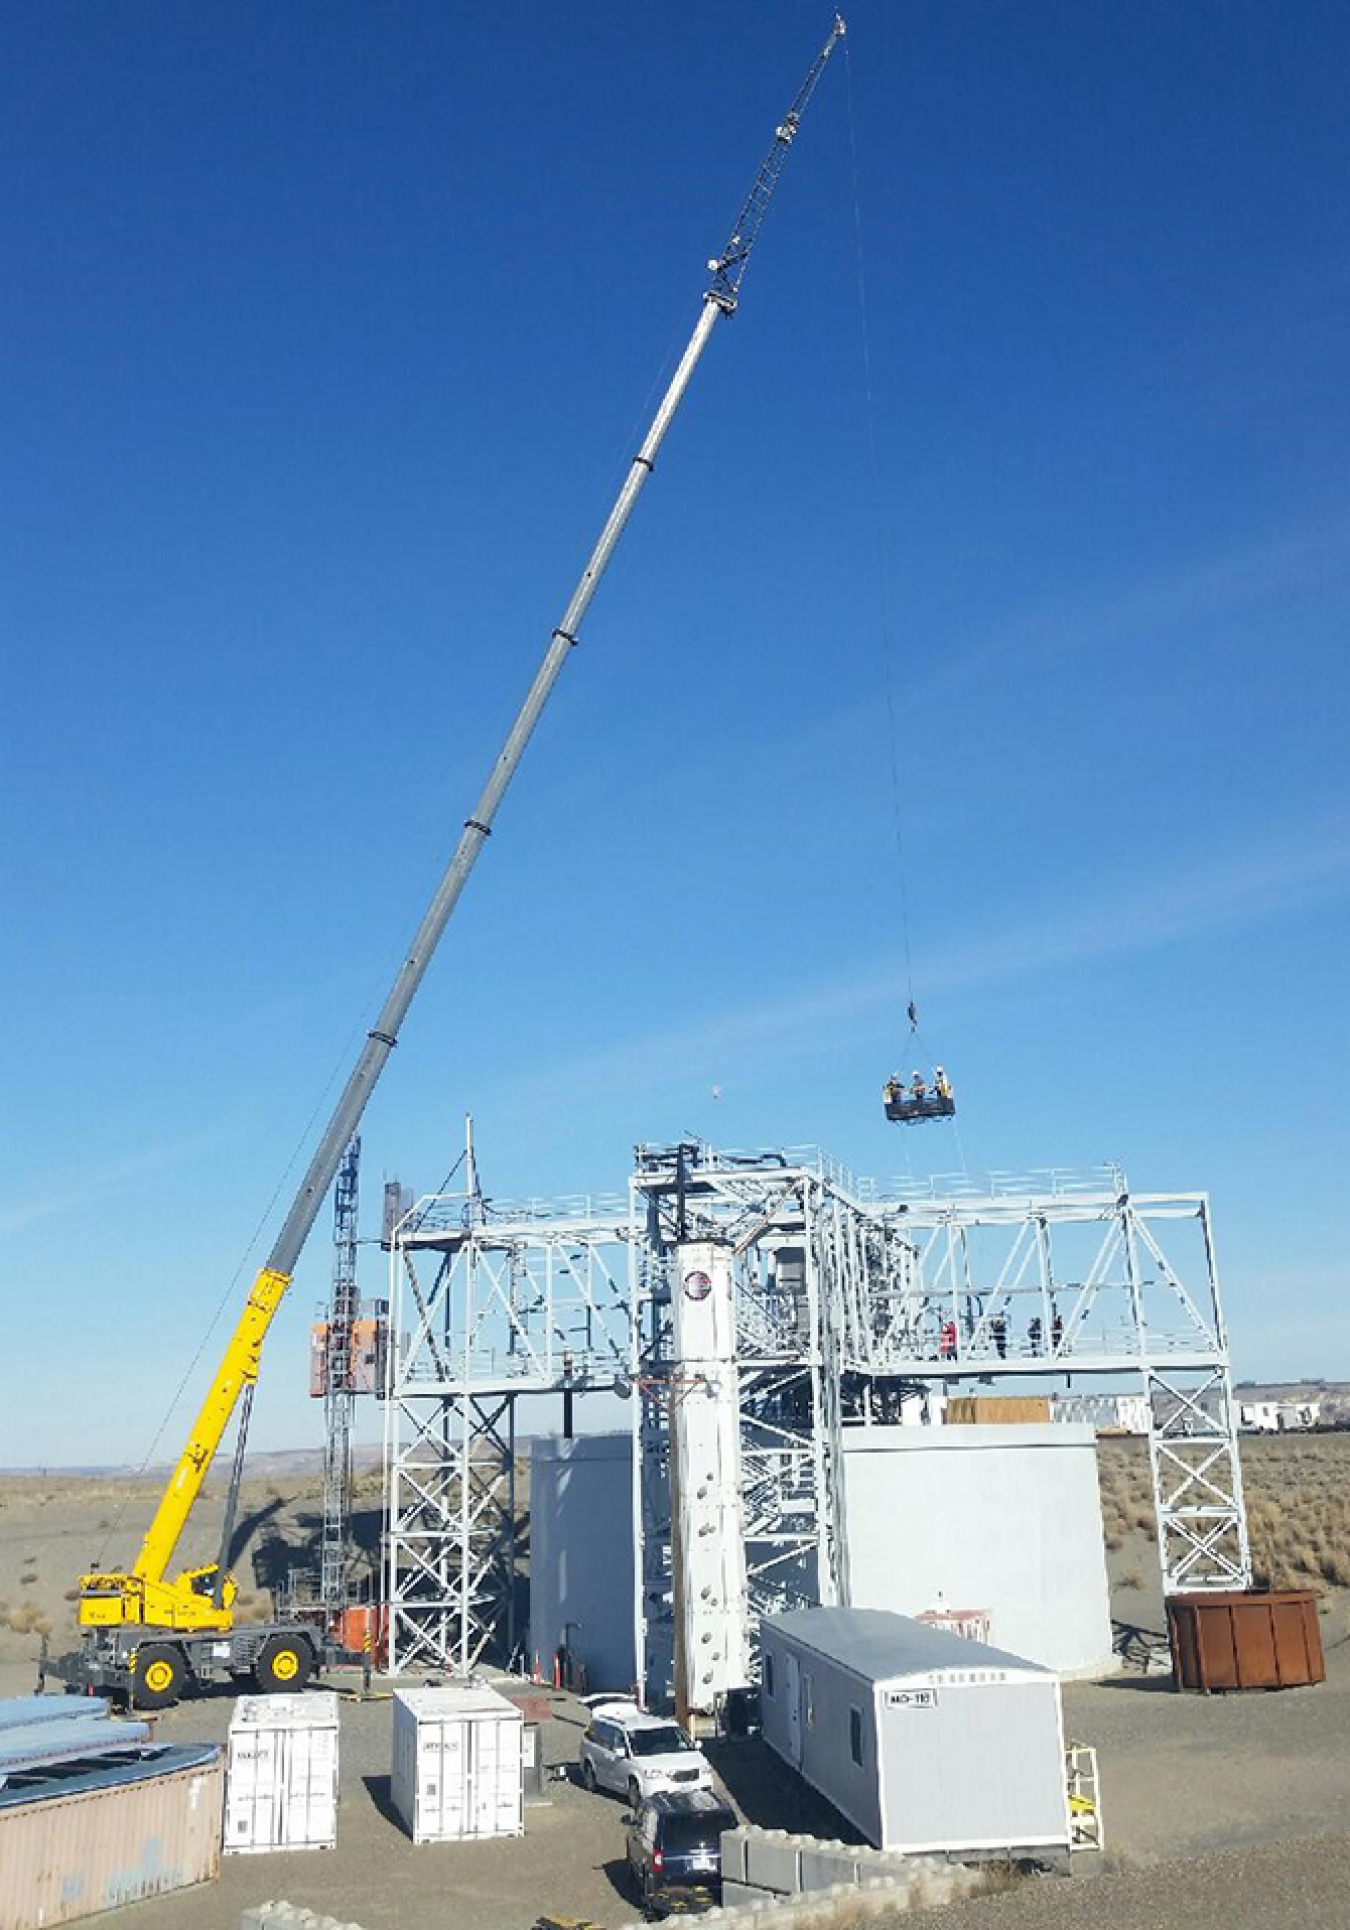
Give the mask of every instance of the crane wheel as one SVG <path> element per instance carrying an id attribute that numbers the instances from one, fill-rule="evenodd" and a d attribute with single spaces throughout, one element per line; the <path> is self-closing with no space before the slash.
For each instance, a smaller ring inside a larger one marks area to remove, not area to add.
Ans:
<path id="1" fill-rule="evenodd" d="M 261 1647 L 253 1665 L 253 1677 L 258 1690 L 263 1693 L 298 1691 L 304 1688 L 313 1671 L 313 1653 L 307 1640 L 303 1636 L 279 1635 L 268 1638 Z"/>
<path id="2" fill-rule="evenodd" d="M 134 1665 L 131 1695 L 132 1706 L 141 1710 L 156 1710 L 171 1707 L 180 1699 L 186 1676 L 186 1665 L 182 1652 L 174 1646 L 165 1644 L 151 1644 L 138 1647 Z"/>

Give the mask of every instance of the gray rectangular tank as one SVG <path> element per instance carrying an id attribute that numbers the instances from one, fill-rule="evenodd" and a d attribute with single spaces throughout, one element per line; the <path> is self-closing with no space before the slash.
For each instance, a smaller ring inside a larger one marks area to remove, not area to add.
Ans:
<path id="1" fill-rule="evenodd" d="M 579 1436 L 575 1438 L 535 1437 L 531 1451 L 531 1533 L 530 1654 L 547 1681 L 552 1678 L 555 1652 L 564 1644 L 584 1665 L 587 1689 L 628 1691 L 633 1685 L 635 1665 L 631 1435 L 626 1432 Z"/>

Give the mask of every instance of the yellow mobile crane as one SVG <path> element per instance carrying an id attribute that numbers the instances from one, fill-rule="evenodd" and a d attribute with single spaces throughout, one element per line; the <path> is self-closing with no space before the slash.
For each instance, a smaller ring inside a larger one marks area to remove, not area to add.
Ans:
<path id="1" fill-rule="evenodd" d="M 170 1705 L 190 1684 L 213 1675 L 251 1676 L 262 1690 L 300 1688 L 323 1658 L 318 1632 L 298 1622 L 233 1625 L 237 1586 L 228 1568 L 251 1405 L 265 1337 L 289 1285 L 303 1246 L 464 885 L 492 829 L 495 815 L 568 656 L 579 641 L 582 623 L 717 320 L 735 313 L 742 277 L 808 101 L 846 27 L 839 16 L 776 133 L 721 254 L 709 263 L 710 278 L 693 332 L 535 676 L 378 1017 L 371 1029 L 265 1265 L 260 1271 L 130 1571 L 89 1572 L 79 1579 L 79 1620 L 86 1633 L 82 1650 L 42 1666 L 72 1686 L 105 1689 L 150 1709 Z M 239 1426 L 218 1560 L 168 1575 L 186 1523 L 236 1408 Z"/>

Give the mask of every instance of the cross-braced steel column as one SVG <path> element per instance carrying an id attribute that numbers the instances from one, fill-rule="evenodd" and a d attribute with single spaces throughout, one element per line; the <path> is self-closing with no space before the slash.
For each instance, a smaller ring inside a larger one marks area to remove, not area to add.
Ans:
<path id="1" fill-rule="evenodd" d="M 420 1665 L 466 1672 L 482 1659 L 507 1662 L 524 1636 L 515 1619 L 520 1514 L 515 1473 L 519 1403 L 533 1396 L 551 1398 L 542 1424 L 556 1427 L 558 1397 L 610 1391 L 629 1370 L 631 1343 L 625 1249 L 629 1240 L 626 1200 L 492 1202 L 473 1195 L 424 1199 L 394 1231 L 391 1246 L 392 1336 L 385 1437 L 386 1575 L 391 1669 Z"/>

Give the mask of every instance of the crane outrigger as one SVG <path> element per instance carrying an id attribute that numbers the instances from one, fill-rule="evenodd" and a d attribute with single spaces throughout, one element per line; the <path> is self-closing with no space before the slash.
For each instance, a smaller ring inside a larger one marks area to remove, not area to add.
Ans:
<path id="1" fill-rule="evenodd" d="M 371 1028 L 265 1263 L 258 1274 L 130 1570 L 90 1572 L 80 1577 L 78 1619 L 87 1632 L 83 1650 L 43 1667 L 76 1686 L 109 1689 L 143 1707 L 167 1707 L 193 1682 L 215 1674 L 250 1675 L 262 1690 L 302 1687 L 320 1658 L 314 1628 L 293 1621 L 234 1626 L 237 1586 L 229 1566 L 250 1410 L 267 1333 L 286 1294 L 308 1235 L 474 865 L 492 831 L 496 814 L 567 659 L 579 642 L 582 624 L 718 319 L 735 314 L 743 275 L 806 107 L 846 26 L 839 15 L 775 134 L 722 252 L 709 263 L 710 278 L 692 334 L 500 751 L 378 1017 Z M 184 1528 L 236 1410 L 240 1422 L 218 1560 L 169 1574 Z"/>

